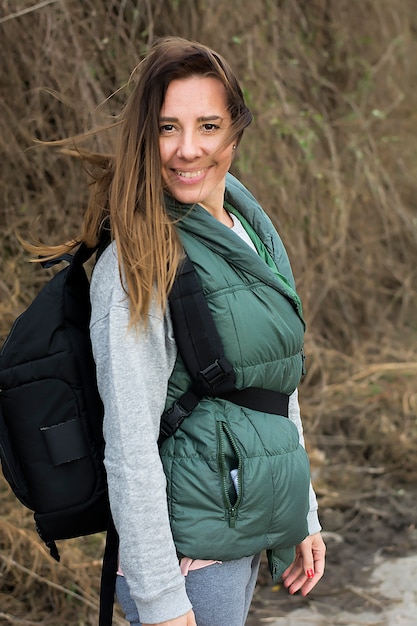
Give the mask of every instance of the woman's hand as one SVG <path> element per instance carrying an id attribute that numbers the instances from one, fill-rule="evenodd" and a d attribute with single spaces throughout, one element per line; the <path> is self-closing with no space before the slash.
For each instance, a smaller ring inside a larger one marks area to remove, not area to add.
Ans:
<path id="1" fill-rule="evenodd" d="M 174 619 L 158 623 L 159 624 L 142 624 L 142 626 L 196 626 L 195 616 L 192 610 L 184 615 Z"/>
<path id="2" fill-rule="evenodd" d="M 326 547 L 322 538 L 321 533 L 317 533 L 308 537 L 296 547 L 296 556 L 293 562 L 285 571 L 282 576 L 284 586 L 288 589 L 289 593 L 293 594 L 301 589 L 302 596 L 306 596 L 314 587 L 322 577 L 324 572 Z"/>

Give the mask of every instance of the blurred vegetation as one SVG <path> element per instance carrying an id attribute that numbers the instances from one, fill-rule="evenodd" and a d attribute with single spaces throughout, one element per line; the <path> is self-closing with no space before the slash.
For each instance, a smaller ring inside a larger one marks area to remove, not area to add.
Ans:
<path id="1" fill-rule="evenodd" d="M 254 123 L 246 132 L 233 169 L 273 218 L 290 254 L 308 325 L 306 340 L 308 373 L 302 385 L 302 408 L 316 485 L 323 511 L 348 510 L 351 494 L 367 485 L 397 494 L 416 485 L 417 351 L 417 210 L 417 90 L 417 14 L 413 0 L 260 0 L 251 3 L 246 0 L 82 0 L 0 0 L 1 79 L 0 86 L 0 337 L 4 338 L 14 318 L 32 299 L 46 278 L 42 269 L 29 265 L 14 236 L 35 231 L 43 240 L 55 244 L 77 235 L 85 204 L 87 177 L 79 164 L 56 150 L 35 146 L 33 139 L 59 139 L 107 122 L 124 101 L 130 72 L 157 36 L 173 34 L 199 40 L 221 52 L 236 70 L 254 115 Z M 63 548 L 63 566 L 55 566 L 37 540 L 30 514 L 10 497 L 6 485 L 0 482 L 0 623 L 95 624 L 97 617 L 97 585 L 103 538 L 67 542 Z M 108 151 L 111 137 L 96 138 L 98 148 Z"/>

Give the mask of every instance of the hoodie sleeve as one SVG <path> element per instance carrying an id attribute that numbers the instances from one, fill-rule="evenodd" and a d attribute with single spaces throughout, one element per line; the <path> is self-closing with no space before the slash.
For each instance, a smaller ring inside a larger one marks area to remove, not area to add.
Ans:
<path id="1" fill-rule="evenodd" d="M 299 433 L 300 443 L 305 447 L 301 417 L 300 412 L 300 408 L 298 398 L 298 388 L 289 396 L 289 418 L 296 426 Z M 311 535 L 321 531 L 322 528 L 319 521 L 318 514 L 318 505 L 316 495 L 310 482 L 310 492 L 309 497 L 310 503 L 309 512 L 307 518 L 309 534 Z"/>
<path id="2" fill-rule="evenodd" d="M 144 623 L 156 623 L 174 619 L 192 609 L 185 590 L 185 582 L 180 570 L 169 522 L 166 493 L 166 481 L 159 455 L 157 443 L 160 419 L 165 404 L 168 380 L 176 360 L 176 347 L 168 312 L 165 316 L 153 304 L 145 327 L 129 327 L 129 304 L 121 285 L 114 246 L 104 252 L 94 271 L 91 286 L 92 313 L 91 336 L 99 389 L 104 405 L 105 466 L 107 473 L 111 510 L 120 540 L 120 565 L 126 578 L 141 619 Z"/>

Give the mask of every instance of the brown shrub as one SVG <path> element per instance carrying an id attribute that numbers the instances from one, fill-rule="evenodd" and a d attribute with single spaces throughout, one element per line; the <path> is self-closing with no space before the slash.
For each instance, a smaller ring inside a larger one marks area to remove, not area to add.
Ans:
<path id="1" fill-rule="evenodd" d="M 15 239 L 15 230 L 24 236 L 34 229 L 46 242 L 57 243 L 77 235 L 86 199 L 86 177 L 79 163 L 50 148 L 34 147 L 33 138 L 45 140 L 64 138 L 108 121 L 124 101 L 128 76 L 143 52 L 158 35 L 175 34 L 197 39 L 224 53 L 239 75 L 255 118 L 240 147 L 233 170 L 255 194 L 275 221 L 288 249 L 304 305 L 308 328 L 306 342 L 309 372 L 303 384 L 303 411 L 313 459 L 318 455 L 328 469 L 320 474 L 324 489 L 340 476 L 331 470 L 338 458 L 347 467 L 377 467 L 390 473 L 390 480 L 415 484 L 416 472 L 410 460 L 416 452 L 416 260 L 417 226 L 415 208 L 417 169 L 414 134 L 417 126 L 416 59 L 417 16 L 414 2 L 335 0 L 246 1 L 188 0 L 58 1 L 35 3 L 0 0 L 0 35 L 2 46 L 0 101 L 0 235 L 2 247 L 0 274 L 0 336 L 4 337 L 14 317 L 31 300 L 45 279 L 41 269 L 28 265 Z M 83 562 L 80 568 L 56 569 L 35 540 L 30 519 L 2 491 L 0 534 L 1 605 L 8 623 L 18 618 L 54 623 L 57 614 L 62 615 L 61 623 L 94 623 L 97 562 L 81 555 L 77 543 L 69 545 L 68 563 Z M 109 150 L 109 136 L 96 138 L 98 149 Z M 67 600 L 72 589 L 87 599 Z"/>

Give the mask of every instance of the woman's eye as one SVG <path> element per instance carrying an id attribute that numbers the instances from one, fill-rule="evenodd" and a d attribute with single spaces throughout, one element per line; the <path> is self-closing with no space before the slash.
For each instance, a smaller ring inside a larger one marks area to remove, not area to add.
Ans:
<path id="1" fill-rule="evenodd" d="M 213 123 L 205 123 L 203 126 L 204 131 L 208 132 L 212 132 L 218 129 L 219 127 L 219 126 Z"/>
<path id="2" fill-rule="evenodd" d="M 172 132 L 174 129 L 174 125 L 172 124 L 165 124 L 161 126 L 160 127 L 160 132 L 161 134 L 168 133 Z"/>

